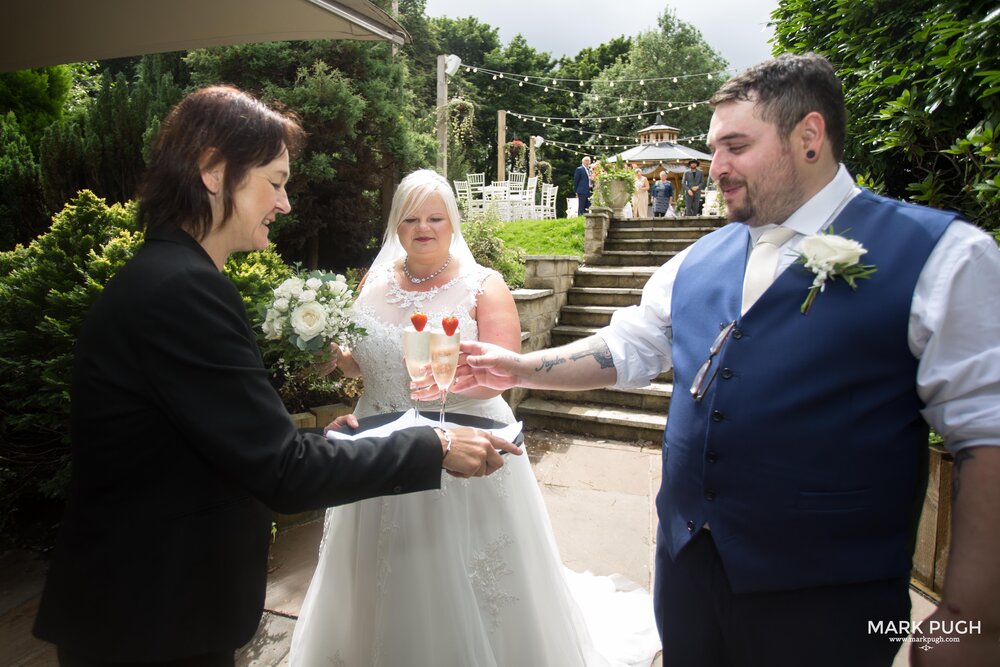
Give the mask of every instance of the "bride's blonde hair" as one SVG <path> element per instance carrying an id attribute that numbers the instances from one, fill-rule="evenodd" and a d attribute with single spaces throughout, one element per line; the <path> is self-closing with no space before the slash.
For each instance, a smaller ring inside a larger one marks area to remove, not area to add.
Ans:
<path id="1" fill-rule="evenodd" d="M 400 223 L 422 205 L 432 193 L 440 194 L 453 231 L 452 246 L 459 242 L 463 242 L 460 214 L 453 191 L 447 180 L 435 171 L 428 169 L 420 169 L 405 176 L 395 191 L 383 241 L 383 245 L 390 243 L 395 239 Z"/>

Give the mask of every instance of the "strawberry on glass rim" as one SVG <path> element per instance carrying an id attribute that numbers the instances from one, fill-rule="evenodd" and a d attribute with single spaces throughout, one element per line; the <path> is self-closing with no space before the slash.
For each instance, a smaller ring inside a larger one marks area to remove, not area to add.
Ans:
<path id="1" fill-rule="evenodd" d="M 420 311 L 416 311 L 410 316 L 410 320 L 414 328 L 417 332 L 422 332 L 428 320 L 428 316 Z"/>
<path id="2" fill-rule="evenodd" d="M 442 328 L 447 336 L 453 336 L 458 327 L 459 323 L 457 316 L 450 315 L 443 318 L 441 322 Z"/>

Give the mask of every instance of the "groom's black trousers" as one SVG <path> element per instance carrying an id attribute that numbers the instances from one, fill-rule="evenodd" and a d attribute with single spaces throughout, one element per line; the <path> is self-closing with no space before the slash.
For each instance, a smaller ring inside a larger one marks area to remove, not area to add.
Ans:
<path id="1" fill-rule="evenodd" d="M 870 633 L 869 623 L 910 621 L 909 582 L 906 578 L 795 590 L 739 594 L 733 593 L 710 531 L 702 529 L 673 561 L 664 553 L 658 562 L 667 564 L 657 571 L 658 623 L 664 643 L 663 667 L 853 667 L 890 667 L 899 648 L 909 649 L 909 644 L 890 640 L 905 634 Z M 665 549 L 665 537 L 659 533 L 658 549 Z"/>
<path id="2" fill-rule="evenodd" d="M 234 667 L 234 652 L 230 651 L 190 657 L 167 661 L 155 662 L 131 662 L 127 663 L 113 662 L 72 654 L 61 648 L 58 651 L 58 658 L 60 667 Z"/>

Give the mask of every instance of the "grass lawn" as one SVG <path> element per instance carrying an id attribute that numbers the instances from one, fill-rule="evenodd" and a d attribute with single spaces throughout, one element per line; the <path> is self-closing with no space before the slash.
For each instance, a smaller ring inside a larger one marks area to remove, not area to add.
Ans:
<path id="1" fill-rule="evenodd" d="M 582 257 L 584 253 L 584 217 L 580 217 L 543 220 L 519 220 L 504 223 L 498 235 L 506 245 L 523 249 L 526 255 L 557 255 Z"/>

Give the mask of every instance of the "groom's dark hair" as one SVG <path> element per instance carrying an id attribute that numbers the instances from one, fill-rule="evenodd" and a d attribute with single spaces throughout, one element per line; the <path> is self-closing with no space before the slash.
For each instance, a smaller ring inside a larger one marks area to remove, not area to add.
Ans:
<path id="1" fill-rule="evenodd" d="M 842 159 L 845 145 L 847 116 L 842 86 L 831 65 L 824 57 L 814 53 L 800 54 L 785 54 L 752 67 L 725 82 L 709 101 L 713 107 L 726 102 L 749 101 L 754 103 L 761 119 L 776 126 L 783 141 L 787 139 L 794 128 L 807 114 L 816 111 L 824 117 L 827 135 L 830 140 L 833 155 L 838 162 Z"/>

